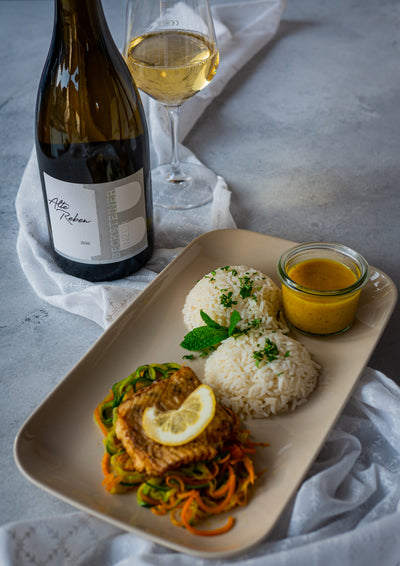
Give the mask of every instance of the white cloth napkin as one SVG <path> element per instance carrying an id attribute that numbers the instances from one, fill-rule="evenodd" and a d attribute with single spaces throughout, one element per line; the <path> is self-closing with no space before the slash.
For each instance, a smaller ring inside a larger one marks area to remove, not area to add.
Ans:
<path id="1" fill-rule="evenodd" d="M 292 502 L 287 507 L 270 535 L 252 551 L 226 560 L 206 560 L 175 552 L 114 527 L 80 512 L 34 521 L 25 521 L 6 525 L 0 529 L 0 565 L 5 566 L 26 566 L 34 564 L 46 566 L 220 566 L 224 565 L 253 566 L 397 566 L 400 561 L 400 388 L 382 374 L 367 368 L 354 391 L 353 395 Z"/>
<path id="2" fill-rule="evenodd" d="M 16 200 L 16 207 L 20 228 L 17 243 L 17 250 L 23 271 L 37 294 L 43 299 L 53 305 L 88 318 L 106 328 L 169 262 L 194 238 L 211 229 L 236 227 L 229 210 L 231 194 L 223 178 L 219 177 L 214 191 L 213 200 L 209 205 L 187 211 L 168 211 L 155 208 L 155 223 L 156 239 L 154 256 L 149 263 L 137 273 L 119 281 L 93 284 L 66 274 L 54 263 L 51 256 L 35 151 L 33 150 L 23 176 Z M 180 117 L 180 139 L 184 138 L 199 118 L 212 99 L 221 92 L 231 77 L 272 38 L 278 27 L 286 0 L 256 0 L 243 3 L 223 4 L 214 7 L 214 17 L 221 62 L 215 78 L 205 90 L 183 105 Z M 143 96 L 150 134 L 153 166 L 170 160 L 171 145 L 169 129 L 164 109 L 153 100 Z M 181 144 L 181 160 L 198 161 L 194 154 Z"/>

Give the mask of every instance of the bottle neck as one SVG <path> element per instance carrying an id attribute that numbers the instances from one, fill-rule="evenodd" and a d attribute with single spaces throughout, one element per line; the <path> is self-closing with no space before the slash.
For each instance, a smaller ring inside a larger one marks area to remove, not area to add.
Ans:
<path id="1" fill-rule="evenodd" d="M 67 44 L 76 39 L 85 39 L 85 41 L 98 41 L 106 35 L 111 38 L 108 28 L 102 6 L 101 0 L 55 0 L 55 26 L 58 30 L 58 32 Z"/>

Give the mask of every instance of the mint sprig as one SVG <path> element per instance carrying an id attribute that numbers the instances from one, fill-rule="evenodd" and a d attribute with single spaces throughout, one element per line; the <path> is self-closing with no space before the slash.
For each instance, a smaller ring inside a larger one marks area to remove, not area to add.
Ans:
<path id="1" fill-rule="evenodd" d="M 217 345 L 228 337 L 235 336 L 233 337 L 239 336 L 243 332 L 236 326 L 241 319 L 240 314 L 235 310 L 231 313 L 230 318 L 229 327 L 224 327 L 215 321 L 201 309 L 200 314 L 202 319 L 205 323 L 205 326 L 196 327 L 186 335 L 180 345 L 184 348 L 191 351 L 201 351 Z"/>

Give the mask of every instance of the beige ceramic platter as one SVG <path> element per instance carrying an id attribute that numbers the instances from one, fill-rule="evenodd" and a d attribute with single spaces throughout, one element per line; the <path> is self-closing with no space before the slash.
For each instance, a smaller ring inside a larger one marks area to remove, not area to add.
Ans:
<path id="1" fill-rule="evenodd" d="M 242 552 L 267 537 L 285 507 L 296 491 L 344 406 L 376 345 L 396 303 L 397 291 L 391 280 L 379 270 L 371 267 L 371 277 L 362 294 L 356 322 L 350 331 L 340 336 L 325 338 L 297 336 L 323 368 L 318 387 L 307 403 L 288 415 L 245 422 L 254 440 L 270 443 L 269 448 L 260 448 L 255 460 L 256 468 L 269 470 L 260 478 L 249 505 L 233 512 L 237 522 L 229 533 L 214 537 L 198 537 L 172 525 L 168 517 L 157 517 L 150 511 L 137 505 L 135 494 L 111 495 L 103 489 L 100 463 L 103 452 L 102 436 L 93 420 L 93 410 L 106 395 L 113 384 L 127 376 L 140 365 L 155 362 L 182 362 L 185 352 L 179 345 L 186 331 L 182 321 L 181 311 L 186 295 L 200 277 L 215 268 L 227 265 L 246 265 L 261 270 L 276 280 L 276 264 L 280 254 L 296 243 L 261 234 L 242 230 L 220 230 L 207 233 L 192 242 L 146 289 L 104 333 L 78 364 L 74 367 L 24 424 L 15 441 L 15 457 L 20 470 L 36 485 L 71 504 L 112 524 L 173 549 L 205 558 L 227 557 Z M 211 528 L 222 525 L 226 520 L 226 515 L 209 520 L 202 528 Z M 198 360 L 189 364 L 201 379 L 204 362 Z"/>

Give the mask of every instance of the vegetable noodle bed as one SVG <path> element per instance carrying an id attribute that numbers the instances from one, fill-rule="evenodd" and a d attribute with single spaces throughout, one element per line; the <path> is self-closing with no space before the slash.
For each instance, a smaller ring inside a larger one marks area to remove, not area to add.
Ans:
<path id="1" fill-rule="evenodd" d="M 95 409 L 94 417 L 105 437 L 104 441 L 105 449 L 102 465 L 104 476 L 103 486 L 111 494 L 127 492 L 136 489 L 138 505 L 149 508 L 156 515 L 169 515 L 173 524 L 185 528 L 192 533 L 201 536 L 215 536 L 229 531 L 234 526 L 234 518 L 230 516 L 222 527 L 211 530 L 204 530 L 197 527 L 197 523 L 203 518 L 219 514 L 247 504 L 251 487 L 262 472 L 255 472 L 251 456 L 256 452 L 257 446 L 268 446 L 263 443 L 255 443 L 250 440 L 248 431 L 238 429 L 237 434 L 226 442 L 217 456 L 208 461 L 194 462 L 176 469 L 171 469 L 161 476 L 152 477 L 134 470 L 130 458 L 115 433 L 115 424 L 118 417 L 118 407 L 127 398 L 160 380 L 169 378 L 180 369 L 180 365 L 171 363 L 143 365 L 125 379 L 115 384 L 109 394 Z M 233 421 L 239 425 L 238 417 L 232 412 Z"/>

